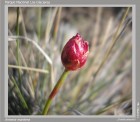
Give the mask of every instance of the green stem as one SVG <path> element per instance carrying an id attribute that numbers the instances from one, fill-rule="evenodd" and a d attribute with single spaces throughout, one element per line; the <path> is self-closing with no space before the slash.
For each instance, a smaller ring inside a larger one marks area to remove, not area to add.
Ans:
<path id="1" fill-rule="evenodd" d="M 17 9 L 17 13 L 16 26 L 16 35 L 19 36 L 19 6 Z M 17 51 L 17 55 L 16 55 L 18 66 L 19 64 L 19 43 L 18 38 L 16 41 L 17 45 L 16 49 Z"/>
<path id="2" fill-rule="evenodd" d="M 18 38 L 16 41 L 17 46 L 16 44 L 16 57 L 17 65 L 20 66 L 20 62 L 19 53 L 19 46 L 20 44 Z M 17 7 L 17 12 L 16 25 L 16 35 L 19 36 L 19 16 L 20 12 L 19 11 L 19 7 Z M 21 77 L 20 68 L 18 71 L 18 76 L 19 74 L 18 79 L 20 88 L 21 90 Z"/>
<path id="3" fill-rule="evenodd" d="M 38 31 L 37 29 L 38 33 L 38 40 L 40 40 L 41 36 L 41 17 L 42 9 L 40 8 L 38 8 Z"/>
<path id="4" fill-rule="evenodd" d="M 29 109 L 25 99 L 24 98 L 21 92 L 21 91 L 18 86 L 14 78 L 12 76 L 12 80 L 17 90 L 18 95 L 22 103 L 23 107 L 27 109 L 28 111 Z"/>
<path id="5" fill-rule="evenodd" d="M 57 93 L 63 84 L 69 72 L 69 71 L 65 69 L 63 73 L 57 83 L 49 96 L 47 101 L 46 102 L 45 106 L 43 110 L 42 115 L 46 115 L 47 114 L 51 104 L 54 97 Z"/>

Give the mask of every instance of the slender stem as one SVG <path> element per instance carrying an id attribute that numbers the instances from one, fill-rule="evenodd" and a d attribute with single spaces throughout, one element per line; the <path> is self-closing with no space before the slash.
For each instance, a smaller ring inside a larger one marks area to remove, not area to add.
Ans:
<path id="1" fill-rule="evenodd" d="M 63 73 L 57 83 L 49 96 L 47 101 L 46 102 L 44 109 L 42 113 L 42 115 L 46 115 L 48 112 L 50 106 L 54 97 L 57 93 L 63 84 L 65 79 L 66 79 L 67 75 L 68 75 L 69 71 L 65 69 Z"/>

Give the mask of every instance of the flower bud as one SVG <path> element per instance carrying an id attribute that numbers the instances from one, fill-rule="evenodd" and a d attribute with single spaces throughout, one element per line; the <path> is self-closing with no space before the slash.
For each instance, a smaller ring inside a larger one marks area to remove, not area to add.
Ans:
<path id="1" fill-rule="evenodd" d="M 68 41 L 64 47 L 61 55 L 61 59 L 64 66 L 67 70 L 75 70 L 81 68 L 86 62 L 89 51 L 89 49 L 88 42 L 83 39 L 80 35 L 80 34 L 77 33 L 76 36 L 74 36 Z"/>

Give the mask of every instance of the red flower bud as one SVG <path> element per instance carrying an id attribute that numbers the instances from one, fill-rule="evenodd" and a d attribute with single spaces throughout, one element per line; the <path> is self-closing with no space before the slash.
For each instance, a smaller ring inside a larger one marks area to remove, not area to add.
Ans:
<path id="1" fill-rule="evenodd" d="M 89 51 L 89 49 L 88 42 L 83 39 L 80 35 L 80 34 L 77 33 L 76 36 L 72 37 L 66 44 L 63 49 L 61 56 L 61 59 L 63 64 L 67 70 L 75 70 L 81 68 L 86 62 Z"/>

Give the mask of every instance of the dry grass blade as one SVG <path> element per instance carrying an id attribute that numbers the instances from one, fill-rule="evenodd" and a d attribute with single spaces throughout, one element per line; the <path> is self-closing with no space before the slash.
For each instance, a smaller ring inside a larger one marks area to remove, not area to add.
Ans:
<path id="1" fill-rule="evenodd" d="M 112 38 L 112 43 L 110 47 L 107 51 L 105 56 L 104 56 L 103 60 L 100 65 L 94 76 L 96 77 L 101 68 L 104 64 L 106 60 L 109 56 L 109 55 L 112 50 L 112 49 L 114 46 L 117 40 L 118 36 L 120 32 L 121 27 L 123 24 L 125 20 L 130 9 L 130 7 L 128 7 L 119 25 L 115 34 L 114 35 L 113 40 Z"/>
<path id="2" fill-rule="evenodd" d="M 94 34 L 92 41 L 92 47 L 91 45 L 92 49 L 91 47 L 90 52 L 93 52 L 94 49 L 96 44 L 97 44 L 98 39 L 100 30 L 101 14 L 102 15 L 103 8 L 98 8 L 97 14 L 96 17 L 97 15 L 96 19 L 97 18 L 95 26 L 96 25 L 95 27 L 97 29 L 95 30 L 93 36 Z"/>
<path id="3" fill-rule="evenodd" d="M 23 9 L 19 8 L 20 13 L 22 21 L 21 21 L 23 32 L 24 36 L 27 37 L 27 34 L 24 21 L 22 10 Z"/>
<path id="4" fill-rule="evenodd" d="M 125 97 L 114 103 L 109 105 L 106 107 L 97 111 L 96 114 L 97 115 L 98 115 L 107 111 L 121 103 L 130 99 L 131 99 L 131 95 L 129 95 Z"/>
<path id="5" fill-rule="evenodd" d="M 28 106 L 19 88 L 14 78 L 12 76 L 12 80 L 17 90 L 17 92 L 21 101 L 22 101 L 23 105 L 27 110 L 28 108 Z"/>
<path id="6" fill-rule="evenodd" d="M 23 39 L 28 41 L 34 44 L 37 48 L 44 56 L 50 65 L 52 65 L 52 62 L 50 58 L 42 49 L 36 42 L 26 37 L 20 36 L 9 36 L 9 40 L 7 41 L 16 41 L 13 39 Z"/>
<path id="7" fill-rule="evenodd" d="M 47 28 L 46 26 L 45 38 L 47 44 L 50 38 L 49 34 L 50 36 L 50 31 L 51 31 L 54 20 L 57 12 L 58 8 L 55 8 L 51 17 L 50 13 L 51 15 L 51 10 L 49 14 L 50 16 L 48 17 Z"/>
<path id="8" fill-rule="evenodd" d="M 56 41 L 57 36 L 58 32 L 59 24 L 60 24 L 61 14 L 62 8 L 61 6 L 58 10 L 57 18 L 56 19 L 56 23 L 54 29 L 54 40 Z"/>
<path id="9" fill-rule="evenodd" d="M 35 68 L 27 67 L 12 65 L 8 65 L 9 68 L 14 68 L 18 69 L 27 70 L 38 72 L 48 74 L 48 71 L 46 70 L 39 69 Z"/>

